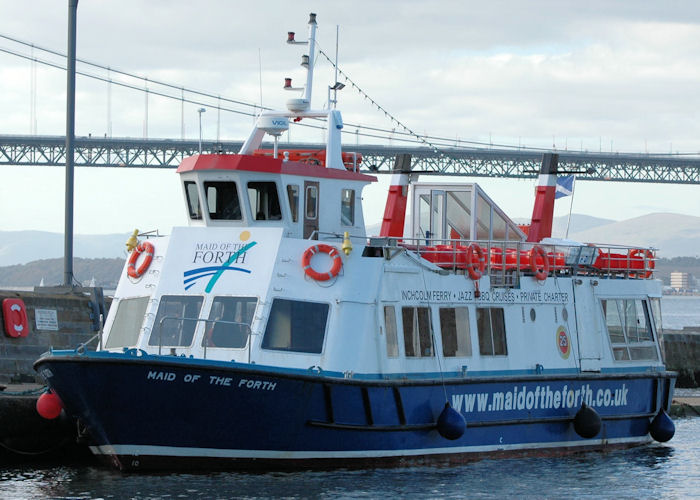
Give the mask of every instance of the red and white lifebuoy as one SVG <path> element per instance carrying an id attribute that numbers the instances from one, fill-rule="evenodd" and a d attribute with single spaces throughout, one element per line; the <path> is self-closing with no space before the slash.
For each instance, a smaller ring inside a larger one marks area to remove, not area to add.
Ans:
<path id="1" fill-rule="evenodd" d="M 22 299 L 18 298 L 5 298 L 2 303 L 2 309 L 4 321 L 5 332 L 7 336 L 13 338 L 26 337 L 29 332 L 26 307 Z"/>
<path id="2" fill-rule="evenodd" d="M 535 244 L 530 253 L 530 257 L 529 261 L 531 270 L 534 274 L 534 277 L 539 281 L 543 281 L 547 278 L 549 271 L 549 263 L 548 258 L 543 248 Z M 542 266 L 540 267 L 537 262 L 538 256 L 542 262 Z"/>
<path id="3" fill-rule="evenodd" d="M 342 259 L 337 249 L 331 245 L 323 244 L 310 246 L 303 254 L 301 263 L 306 275 L 317 281 L 326 281 L 338 275 L 342 267 Z M 318 253 L 326 253 L 332 260 L 332 266 L 328 272 L 321 273 L 313 269 L 310 263 L 313 256 Z"/>
<path id="4" fill-rule="evenodd" d="M 137 246 L 132 252 L 128 262 L 127 275 L 132 278 L 140 278 L 146 271 L 149 267 L 153 259 L 154 251 L 154 245 L 147 241 L 143 241 L 137 245 Z M 141 255 L 145 255 L 141 263 L 137 269 L 136 266 L 138 260 Z"/>
<path id="5" fill-rule="evenodd" d="M 482 277 L 486 265 L 484 253 L 483 249 L 478 245 L 473 243 L 468 246 L 466 253 L 466 262 L 468 274 L 472 280 L 477 281 Z"/>
<path id="6" fill-rule="evenodd" d="M 655 263 L 654 256 L 651 250 L 647 249 L 633 249 L 628 252 L 630 260 L 636 258 L 641 258 L 645 259 L 645 267 L 646 271 L 644 271 L 637 273 L 638 277 L 647 279 L 651 277 L 655 267 Z"/>

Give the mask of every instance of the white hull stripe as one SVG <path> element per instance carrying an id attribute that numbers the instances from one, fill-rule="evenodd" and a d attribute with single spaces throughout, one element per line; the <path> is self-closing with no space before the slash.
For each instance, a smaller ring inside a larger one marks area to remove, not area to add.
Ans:
<path id="1" fill-rule="evenodd" d="M 351 458 L 376 458 L 469 453 L 475 453 L 540 449 L 599 446 L 619 444 L 642 444 L 651 442 L 651 438 L 647 436 L 579 441 L 529 443 L 519 444 L 433 448 L 427 449 L 385 450 L 335 451 L 288 451 L 266 450 L 235 450 L 208 448 L 158 446 L 142 445 L 113 445 L 91 446 L 90 450 L 96 455 L 158 456 L 184 457 L 223 458 L 279 459 L 328 459 Z"/>

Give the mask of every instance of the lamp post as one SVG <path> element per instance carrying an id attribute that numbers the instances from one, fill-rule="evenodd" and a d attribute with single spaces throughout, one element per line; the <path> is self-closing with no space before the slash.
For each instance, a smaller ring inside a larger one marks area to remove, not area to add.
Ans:
<path id="1" fill-rule="evenodd" d="M 201 155 L 202 151 L 202 113 L 206 112 L 206 108 L 199 108 L 197 111 L 199 115 L 199 152 Z"/>

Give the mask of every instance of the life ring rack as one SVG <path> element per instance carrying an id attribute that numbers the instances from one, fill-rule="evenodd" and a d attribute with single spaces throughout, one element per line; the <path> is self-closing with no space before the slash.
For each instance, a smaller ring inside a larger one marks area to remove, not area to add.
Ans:
<path id="1" fill-rule="evenodd" d="M 320 244 L 314 245 L 306 249 L 302 256 L 301 264 L 306 275 L 316 281 L 327 281 L 338 275 L 342 267 L 342 259 L 339 252 L 334 246 L 321 243 Z M 317 271 L 312 268 L 310 262 L 313 256 L 318 253 L 326 253 L 332 260 L 332 264 L 330 270 L 322 273 Z"/>
<path id="2" fill-rule="evenodd" d="M 128 276 L 134 279 L 140 278 L 148 269 L 153 259 L 154 253 L 154 245 L 147 241 L 142 241 L 135 247 L 129 258 L 127 272 Z M 138 268 L 136 266 L 138 260 L 141 255 L 145 256 Z"/>
<path id="3" fill-rule="evenodd" d="M 479 245 L 472 243 L 467 247 L 466 254 L 466 263 L 469 276 L 473 281 L 478 281 L 483 275 L 485 268 L 485 258 L 483 249 Z M 477 260 L 474 260 L 475 256 Z"/>
<path id="4" fill-rule="evenodd" d="M 547 278 L 549 271 L 549 263 L 548 258 L 544 250 L 541 246 L 535 245 L 530 252 L 530 257 L 529 262 L 531 271 L 534 273 L 534 277 L 539 281 L 543 281 Z M 537 259 L 539 256 L 542 260 L 542 265 L 540 268 L 537 263 Z"/>

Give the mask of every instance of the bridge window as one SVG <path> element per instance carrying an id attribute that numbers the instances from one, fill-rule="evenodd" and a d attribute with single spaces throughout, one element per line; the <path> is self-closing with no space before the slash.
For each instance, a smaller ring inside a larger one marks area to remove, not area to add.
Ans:
<path id="1" fill-rule="evenodd" d="M 322 352 L 329 309 L 329 304 L 283 299 L 274 299 L 272 305 L 261 348 L 268 349 L 319 354 Z"/>
<path id="2" fill-rule="evenodd" d="M 117 311 L 105 347 L 106 348 L 130 347 L 136 345 L 148 303 L 149 297 L 136 297 L 134 298 L 122 299 L 118 301 Z"/>
<path id="3" fill-rule="evenodd" d="M 287 191 L 288 197 L 290 210 L 292 218 L 292 222 L 298 222 L 299 191 L 299 185 L 287 185 Z"/>
<path id="4" fill-rule="evenodd" d="M 507 355 L 507 346 L 505 329 L 504 312 L 503 308 L 477 308 L 477 325 L 479 341 L 480 354 L 488 356 Z"/>
<path id="5" fill-rule="evenodd" d="M 396 315 L 394 306 L 384 306 L 385 330 L 386 335 L 387 353 L 387 357 L 398 357 L 398 341 L 397 334 Z"/>
<path id="6" fill-rule="evenodd" d="M 603 311 L 614 358 L 618 361 L 633 360 L 658 360 L 657 350 L 652 333 L 646 301 L 638 299 L 610 299 L 601 301 Z"/>
<path id="7" fill-rule="evenodd" d="M 281 220 L 281 210 L 275 182 L 248 182 L 248 193 L 252 215 L 254 213 L 254 219 L 258 221 L 263 220 Z"/>
<path id="8" fill-rule="evenodd" d="M 191 219 L 198 220 L 202 218 L 201 212 L 201 208 L 199 200 L 199 195 L 196 183 L 192 181 L 188 181 L 184 182 L 186 195 L 189 214 Z"/>
<path id="9" fill-rule="evenodd" d="M 207 201 L 209 216 L 212 220 L 241 220 L 242 217 L 236 182 L 205 182 L 204 185 Z"/>
<path id="10" fill-rule="evenodd" d="M 434 357 L 434 351 L 431 338 L 430 309 L 427 307 L 402 307 L 402 313 L 405 353 L 406 357 Z"/>
<path id="11" fill-rule="evenodd" d="M 225 348 L 242 348 L 246 346 L 249 337 L 251 325 L 258 299 L 254 297 L 216 297 L 212 304 L 204 337 L 202 341 L 202 346 Z"/>
<path id="12" fill-rule="evenodd" d="M 203 300 L 201 296 L 162 296 L 160 302 L 149 340 L 148 345 L 153 346 L 182 347 L 191 345 Z"/>
<path id="13" fill-rule="evenodd" d="M 472 355 L 469 321 L 469 312 L 467 307 L 447 307 L 439 309 L 443 354 L 446 357 L 464 357 Z"/>
<path id="14" fill-rule="evenodd" d="M 354 226 L 354 216 L 355 194 L 355 190 L 349 189 L 343 189 L 341 196 L 341 224 L 347 226 Z"/>
<path id="15" fill-rule="evenodd" d="M 306 186 L 305 203 L 305 215 L 306 219 L 314 220 L 317 218 L 318 196 L 318 190 L 317 186 L 310 185 Z"/>

